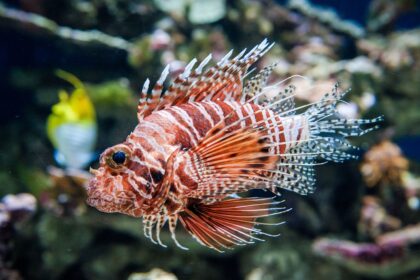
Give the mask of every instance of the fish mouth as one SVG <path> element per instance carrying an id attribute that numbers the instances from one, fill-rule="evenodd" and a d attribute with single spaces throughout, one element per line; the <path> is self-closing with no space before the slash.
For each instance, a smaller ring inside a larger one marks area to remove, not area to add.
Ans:
<path id="1" fill-rule="evenodd" d="M 107 191 L 101 188 L 102 184 L 97 178 L 93 178 L 89 183 L 86 188 L 87 197 L 86 202 L 89 205 L 99 210 L 100 211 L 109 213 L 120 212 L 120 209 L 130 202 L 128 199 L 123 199 L 116 197 L 112 194 L 105 192 Z"/>
<path id="2" fill-rule="evenodd" d="M 90 206 L 95 208 L 100 211 L 103 212 L 109 213 L 118 212 L 117 207 L 118 209 L 118 205 L 114 203 L 116 202 L 110 197 L 103 197 L 99 195 L 101 194 L 96 194 L 92 195 L 88 195 L 88 198 L 86 199 L 86 203 Z"/>
<path id="3" fill-rule="evenodd" d="M 128 215 L 134 217 L 140 217 L 144 214 L 141 208 L 136 208 L 130 207 L 125 204 L 120 202 L 116 202 L 114 199 L 95 196 L 96 197 L 88 197 L 86 201 L 88 205 L 95 208 L 100 211 L 102 212 L 109 213 L 120 213 Z"/>
<path id="4" fill-rule="evenodd" d="M 88 197 L 91 198 L 93 196 L 94 190 L 96 190 L 97 189 L 98 181 L 96 177 L 94 177 L 89 180 L 88 184 L 85 185 L 85 189 Z"/>
<path id="5" fill-rule="evenodd" d="M 92 178 L 89 182 L 86 187 L 87 198 L 86 200 L 87 204 L 91 206 L 99 209 L 104 207 L 107 202 L 108 204 L 112 203 L 111 197 L 107 197 L 102 194 L 98 189 L 99 182 L 98 182 L 97 178 Z"/>
<path id="6" fill-rule="evenodd" d="M 110 184 L 114 184 L 112 181 L 108 182 L 102 177 L 98 176 L 99 169 L 94 171 L 90 170 L 91 173 L 95 175 L 86 185 L 86 191 L 87 197 L 86 202 L 89 206 L 93 207 L 102 212 L 109 213 L 120 213 L 129 215 L 135 217 L 140 217 L 143 213 L 140 206 L 134 207 L 139 201 L 134 201 L 136 197 L 128 197 L 123 193 L 119 193 L 109 192 Z"/>
<path id="7" fill-rule="evenodd" d="M 103 209 L 107 208 L 106 205 L 110 202 L 99 198 L 93 197 L 88 197 L 86 201 L 88 205 L 89 205 L 98 209 L 99 210 L 103 211 Z"/>

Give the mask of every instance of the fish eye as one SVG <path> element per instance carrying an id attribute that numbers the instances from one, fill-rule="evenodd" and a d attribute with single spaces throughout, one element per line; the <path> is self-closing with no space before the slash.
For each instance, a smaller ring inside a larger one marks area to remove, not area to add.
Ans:
<path id="1" fill-rule="evenodd" d="M 118 169 L 121 168 L 128 163 L 128 159 L 129 159 L 132 152 L 130 148 L 125 145 L 121 144 L 113 147 L 108 151 L 105 154 L 104 160 L 108 166 L 114 169 Z"/>
<path id="2" fill-rule="evenodd" d="M 124 163 L 126 159 L 126 155 L 125 152 L 121 151 L 116 151 L 112 156 L 112 160 L 117 164 L 119 165 Z"/>

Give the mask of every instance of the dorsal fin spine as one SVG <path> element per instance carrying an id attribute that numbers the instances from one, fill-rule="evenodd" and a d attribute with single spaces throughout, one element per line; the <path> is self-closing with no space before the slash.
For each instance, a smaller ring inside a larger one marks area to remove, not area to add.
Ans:
<path id="1" fill-rule="evenodd" d="M 163 84 L 167 77 L 169 73 L 170 69 L 170 65 L 167 65 L 162 72 L 160 77 L 154 86 L 152 90 L 152 92 L 150 96 L 148 96 L 147 101 L 144 107 L 144 115 L 149 115 L 156 108 L 159 103 L 161 94 L 162 94 L 163 88 Z"/>
<path id="2" fill-rule="evenodd" d="M 238 61 L 242 56 L 243 58 L 243 56 L 247 50 L 247 48 L 244 48 L 237 56 L 233 58 L 234 61 Z"/>
<path id="3" fill-rule="evenodd" d="M 212 54 L 209 54 L 199 65 L 196 69 L 197 70 L 195 70 L 197 74 L 201 74 L 204 68 L 209 62 L 212 58 Z"/>
<path id="4" fill-rule="evenodd" d="M 185 68 L 184 72 L 177 77 L 163 95 L 163 84 L 167 77 L 169 72 L 168 66 L 164 69 L 158 81 L 153 88 L 151 96 L 146 95 L 142 97 L 138 107 L 138 118 L 141 120 L 154 111 L 164 109 L 176 105 L 192 101 L 199 102 L 205 100 L 213 101 L 215 100 L 228 101 L 230 100 L 239 102 L 242 95 L 242 80 L 249 67 L 253 63 L 272 47 L 265 39 L 248 52 L 245 49 L 232 59 L 228 59 L 232 56 L 233 51 L 229 51 L 215 66 L 203 71 L 205 67 L 211 59 L 211 55 L 208 55 L 199 65 L 194 71 L 193 68 L 197 61 L 196 59 L 192 59 Z"/>
<path id="5" fill-rule="evenodd" d="M 137 112 L 138 120 L 140 121 L 142 120 L 144 116 L 144 112 L 147 106 L 146 102 L 148 94 L 149 84 L 150 86 L 150 81 L 151 80 L 147 79 L 146 80 L 144 83 L 141 91 L 139 100 L 138 105 L 138 114 Z"/>
<path id="6" fill-rule="evenodd" d="M 183 79 L 187 79 L 190 76 L 191 72 L 192 69 L 197 62 L 197 59 L 195 58 L 193 59 L 189 62 L 185 68 L 184 72 L 181 75 Z"/>
<path id="7" fill-rule="evenodd" d="M 163 85 L 163 84 L 167 77 L 170 71 L 170 65 L 167 65 L 162 72 L 160 77 L 157 82 L 157 84 L 162 85 Z"/>
<path id="8" fill-rule="evenodd" d="M 232 49 L 216 64 L 220 67 L 223 67 L 228 61 L 233 52 L 233 49 Z"/>

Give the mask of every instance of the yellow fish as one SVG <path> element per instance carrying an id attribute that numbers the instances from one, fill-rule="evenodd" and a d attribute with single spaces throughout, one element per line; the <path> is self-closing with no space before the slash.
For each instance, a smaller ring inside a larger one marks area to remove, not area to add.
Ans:
<path id="1" fill-rule="evenodd" d="M 93 159 L 93 151 L 97 135 L 97 129 L 95 109 L 87 93 L 85 86 L 77 77 L 72 74 L 59 69 L 56 73 L 58 77 L 69 82 L 74 86 L 74 90 L 70 94 L 63 90 L 59 90 L 59 102 L 52 106 L 52 111 L 47 120 L 47 135 L 56 150 L 55 158 L 59 164 L 69 168 L 84 168 Z"/>

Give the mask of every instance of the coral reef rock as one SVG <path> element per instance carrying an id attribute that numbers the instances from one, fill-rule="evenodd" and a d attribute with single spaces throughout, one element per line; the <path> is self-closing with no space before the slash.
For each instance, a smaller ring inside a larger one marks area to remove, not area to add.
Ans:
<path id="1" fill-rule="evenodd" d="M 135 273 L 131 274 L 128 278 L 128 280 L 176 280 L 178 279 L 174 274 L 170 273 L 158 268 L 155 268 L 150 271 L 146 273 Z"/>

